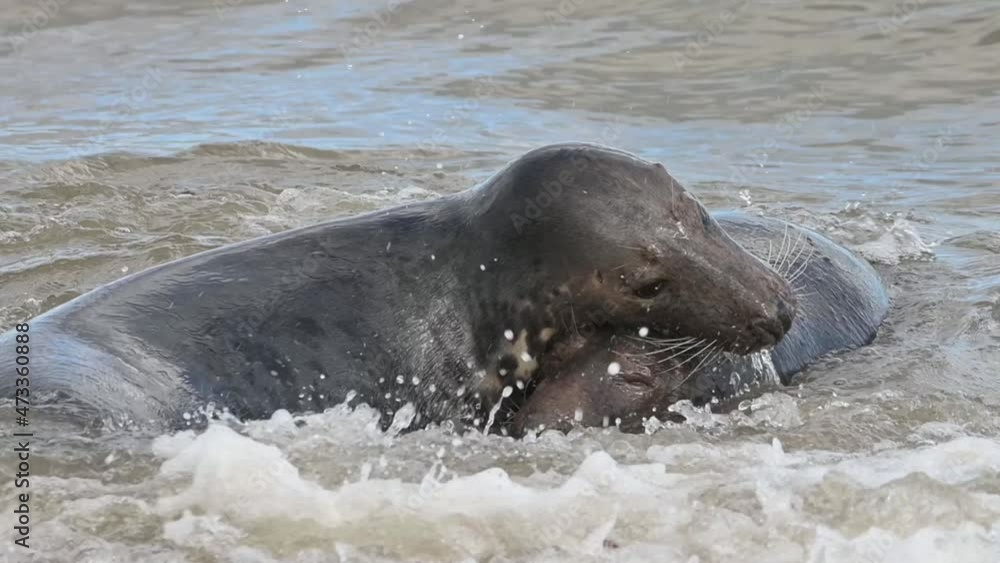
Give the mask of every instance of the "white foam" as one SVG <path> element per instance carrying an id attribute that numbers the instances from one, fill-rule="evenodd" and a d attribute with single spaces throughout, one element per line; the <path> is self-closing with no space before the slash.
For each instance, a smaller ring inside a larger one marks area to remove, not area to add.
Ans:
<path id="1" fill-rule="evenodd" d="M 321 549 L 333 538 L 340 553 L 365 554 L 376 546 L 391 559 L 431 558 L 453 561 L 497 555 L 533 561 L 576 561 L 582 556 L 629 561 L 655 560 L 686 562 L 699 553 L 700 561 L 814 561 L 823 563 L 869 561 L 989 561 L 992 529 L 981 521 L 1000 517 L 1000 498 L 980 492 L 978 501 L 963 500 L 965 484 L 993 476 L 1000 465 L 1000 441 L 967 437 L 916 449 L 892 449 L 866 455 L 818 451 L 787 451 L 777 438 L 765 443 L 683 443 L 651 446 L 644 457 L 651 463 L 623 465 L 601 450 L 590 454 L 564 479 L 545 473 L 515 479 L 497 467 L 460 475 L 446 467 L 449 456 L 471 445 L 502 450 L 502 438 L 472 435 L 434 447 L 432 467 L 417 481 L 378 478 L 370 464 L 358 479 L 326 487 L 301 474 L 280 447 L 260 442 L 220 425 L 199 435 L 189 432 L 155 441 L 156 454 L 165 457 L 160 476 L 187 483 L 179 493 L 161 498 L 156 510 L 168 520 L 164 534 L 182 545 L 197 545 L 214 525 L 224 539 L 238 537 L 238 532 L 274 527 L 294 536 L 304 549 Z M 814 507 L 831 503 L 847 508 L 866 499 L 888 509 L 841 513 L 834 519 Z M 576 446 L 573 437 L 546 434 L 530 443 L 538 450 Z M 938 525 L 915 499 L 921 495 L 951 517 L 951 525 Z M 429 430 L 397 438 L 426 441 L 437 431 Z M 962 522 L 961 511 L 976 506 L 980 516 Z M 285 427 L 285 421 L 273 420 L 249 426 Z M 304 439 L 305 429 L 293 426 L 293 442 Z M 612 550 L 602 547 L 608 538 L 621 546 Z"/>
<path id="2" fill-rule="evenodd" d="M 525 442 L 471 432 L 459 437 L 445 426 L 400 433 L 416 410 L 401 409 L 399 428 L 384 433 L 377 428 L 379 413 L 365 406 L 352 409 L 342 405 L 319 414 L 297 417 L 281 410 L 268 420 L 161 436 L 151 442 L 155 475 L 121 480 L 40 477 L 31 483 L 61 504 L 58 511 L 40 512 L 33 532 L 48 539 L 61 560 L 109 560 L 178 561 L 194 550 L 221 561 L 301 562 L 334 560 L 335 554 L 352 561 L 646 561 L 718 563 L 733 561 L 844 563 L 873 562 L 996 562 L 1000 498 L 993 486 L 1000 463 L 1000 439 L 960 435 L 957 428 L 928 427 L 928 435 L 941 442 L 882 446 L 878 451 L 828 451 L 804 448 L 777 419 L 800 413 L 793 397 L 773 392 L 739 415 L 706 415 L 717 423 L 707 428 L 669 424 L 652 436 L 625 436 L 610 428 L 530 436 Z M 105 470 L 115 472 L 135 460 L 128 444 L 117 444 L 122 453 Z"/>
<path id="3" fill-rule="evenodd" d="M 853 245 L 853 249 L 870 261 L 890 265 L 897 265 L 903 260 L 929 260 L 934 258 L 935 254 L 931 246 L 923 241 L 915 225 L 905 219 L 897 218 L 892 225 L 877 238 L 860 244 Z"/>

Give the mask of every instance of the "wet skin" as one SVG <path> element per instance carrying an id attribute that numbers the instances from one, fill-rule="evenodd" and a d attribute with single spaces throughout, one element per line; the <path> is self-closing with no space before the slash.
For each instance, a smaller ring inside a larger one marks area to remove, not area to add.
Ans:
<path id="1" fill-rule="evenodd" d="M 377 408 L 385 426 L 407 402 L 416 408 L 415 428 L 432 421 L 454 420 L 481 427 L 503 394 L 521 396 L 532 387 L 553 350 L 562 350 L 555 365 L 573 361 L 581 348 L 566 344 L 579 335 L 592 339 L 604 331 L 630 333 L 645 325 L 664 336 L 702 338 L 722 350 L 744 354 L 779 342 L 793 320 L 796 306 L 790 286 L 771 268 L 739 246 L 663 167 L 621 151 L 592 145 L 566 144 L 536 149 L 516 159 L 479 186 L 451 196 L 315 225 L 216 249 L 151 268 L 85 294 L 31 321 L 33 393 L 82 417 L 131 425 L 181 427 L 197 422 L 207 404 L 245 419 L 266 417 L 276 410 L 319 411 L 351 398 Z M 8 371 L 13 331 L 0 336 L 0 392 L 15 379 Z"/>
<path id="2" fill-rule="evenodd" d="M 771 374 L 759 357 L 732 355 L 708 348 L 694 340 L 666 339 L 652 332 L 646 336 L 610 332 L 598 338 L 578 339 L 571 361 L 552 366 L 514 416 L 509 432 L 521 436 L 527 429 L 552 428 L 566 431 L 574 426 L 619 425 L 624 432 L 642 432 L 645 420 L 654 416 L 661 420 L 684 420 L 667 409 L 679 400 L 689 400 L 699 406 L 715 400 L 724 405 L 749 387 L 768 382 L 769 375 L 787 384 L 793 375 L 823 354 L 865 345 L 873 339 L 890 306 L 882 280 L 868 263 L 813 231 L 775 220 L 735 213 L 716 214 L 717 220 L 735 239 L 757 255 L 772 262 L 796 290 L 799 308 L 789 333 L 769 352 L 775 369 Z"/>

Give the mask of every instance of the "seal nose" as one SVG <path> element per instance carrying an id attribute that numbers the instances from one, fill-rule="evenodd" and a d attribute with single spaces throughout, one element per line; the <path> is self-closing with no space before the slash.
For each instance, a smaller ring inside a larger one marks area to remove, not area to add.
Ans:
<path id="1" fill-rule="evenodd" d="M 749 327 L 755 339 L 755 345 L 750 348 L 755 349 L 776 345 L 791 328 L 796 310 L 796 305 L 794 301 L 779 297 L 771 314 L 759 317 L 751 321 Z"/>
<path id="2" fill-rule="evenodd" d="M 757 344 L 756 349 L 763 347 L 772 346 L 778 343 L 785 334 L 785 330 L 783 327 L 783 321 L 773 317 L 768 317 L 764 318 L 759 318 L 751 322 L 751 329 L 756 336 Z"/>

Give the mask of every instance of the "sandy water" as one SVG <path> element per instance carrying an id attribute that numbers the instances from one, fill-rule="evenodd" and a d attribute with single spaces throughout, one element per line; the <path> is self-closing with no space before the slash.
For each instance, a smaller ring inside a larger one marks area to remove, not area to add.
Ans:
<path id="1" fill-rule="evenodd" d="M 3 2 L 0 10 L 0 331 L 128 272 L 215 246 L 330 218 L 465 189 L 530 147 L 562 140 L 601 141 L 661 161 L 712 209 L 749 208 L 810 226 L 864 254 L 889 276 L 895 309 L 874 345 L 820 362 L 801 376 L 801 387 L 767 390 L 729 415 L 688 412 L 690 422 L 635 436 L 604 428 L 514 441 L 496 436 L 455 435 L 446 428 L 382 433 L 365 407 L 335 409 L 297 421 L 284 412 L 269 420 L 168 436 L 74 434 L 55 424 L 34 428 L 32 554 L 9 550 L 12 529 L 0 525 L 0 561 L 314 562 L 355 561 L 962 562 L 1000 562 L 1000 108 L 1000 11 L 990 0 L 869 2 L 834 0 L 467 2 L 174 1 Z M 6 477 L 0 485 L 0 506 L 11 506 L 15 492 Z M 0 456 L 0 474 L 13 475 L 12 457 Z"/>

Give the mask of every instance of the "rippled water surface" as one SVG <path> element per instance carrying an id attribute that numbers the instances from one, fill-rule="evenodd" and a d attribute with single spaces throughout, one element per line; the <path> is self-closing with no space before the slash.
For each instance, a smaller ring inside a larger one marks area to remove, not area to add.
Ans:
<path id="1" fill-rule="evenodd" d="M 1000 6 L 991 0 L 903 0 L 894 3 L 833 0 L 408 2 L 65 0 L 38 2 L 0 2 L 0 331 L 129 272 L 215 246 L 314 222 L 464 189 L 531 147 L 567 139 L 608 143 L 660 161 L 712 209 L 748 208 L 817 228 L 876 263 L 891 285 L 894 309 L 874 345 L 820 362 L 801 376 L 797 387 L 768 390 L 730 414 L 689 413 L 689 422 L 637 437 L 602 428 L 516 440 L 431 429 L 400 435 L 378 431 L 369 409 L 340 407 L 298 422 L 281 412 L 271 420 L 162 437 L 111 433 L 73 436 L 54 426 L 34 428 L 32 553 L 12 550 L 10 526 L 0 526 L 0 558 L 11 561 L 301 562 L 362 561 L 952 562 L 1000 562 Z M 2 506 L 12 506 L 14 490 L 6 477 L 0 487 Z M 15 473 L 10 454 L 0 457 L 0 474 Z"/>

